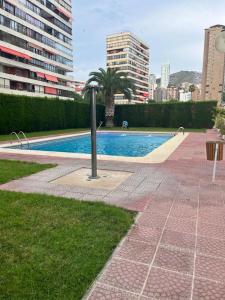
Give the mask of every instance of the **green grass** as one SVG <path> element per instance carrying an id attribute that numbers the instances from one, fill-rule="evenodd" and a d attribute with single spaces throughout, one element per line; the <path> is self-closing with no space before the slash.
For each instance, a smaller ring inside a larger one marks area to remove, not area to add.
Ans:
<path id="1" fill-rule="evenodd" d="M 74 201 L 67 199 L 35 194 L 27 194 L 1 191 L 0 196 L 0 225 L 1 229 L 0 242 L 0 283 L 0 298 L 14 300 L 43 299 L 47 300 L 52 299 L 80 299 L 102 268 L 110 256 L 113 250 L 132 224 L 134 219 L 134 214 L 118 208 L 99 203 L 93 203 Z"/>
<path id="2" fill-rule="evenodd" d="M 40 137 L 52 135 L 61 134 L 71 134 L 75 133 L 88 131 L 88 129 L 86 128 L 75 128 L 73 129 L 67 129 L 59 130 L 45 131 L 33 132 L 29 133 L 25 133 L 28 138 L 36 137 Z M 10 135 L 0 135 L 0 141 L 7 141 L 16 140 L 16 137 L 9 134 Z M 21 137 L 22 139 L 22 136 Z"/>
<path id="3" fill-rule="evenodd" d="M 36 132 L 26 133 L 27 138 L 40 137 L 61 134 L 71 134 L 76 133 L 89 131 L 89 129 L 85 128 L 78 128 L 74 129 L 55 130 L 51 131 L 44 131 Z M 134 131 L 156 131 L 167 132 L 176 132 L 178 128 L 163 128 L 145 127 L 132 127 L 127 130 Z M 11 141 L 12 139 L 16 139 L 15 136 L 13 137 L 10 135 L 0 135 L 0 141 Z M 187 129 L 189 128 L 185 129 L 185 132 L 205 132 L 205 129 Z M 109 129 L 109 128 L 102 127 L 101 130 L 121 130 L 121 127 L 114 127 Z"/>
<path id="4" fill-rule="evenodd" d="M 48 164 L 40 164 L 25 162 L 16 161 L 4 160 L 0 160 L 0 184 L 6 183 L 6 182 L 26 176 L 39 172 L 48 168 L 54 167 L 56 165 Z"/>

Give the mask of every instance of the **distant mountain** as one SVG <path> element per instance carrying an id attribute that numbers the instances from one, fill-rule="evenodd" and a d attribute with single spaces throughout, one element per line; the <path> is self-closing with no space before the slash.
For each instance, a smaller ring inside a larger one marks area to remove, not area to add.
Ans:
<path id="1" fill-rule="evenodd" d="M 175 86 L 179 86 L 184 82 L 188 82 L 194 84 L 200 84 L 201 82 L 202 74 L 198 72 L 192 71 L 181 71 L 170 75 L 170 84 Z"/>
<path id="2" fill-rule="evenodd" d="M 184 82 L 188 82 L 192 84 L 197 84 L 201 83 L 202 74 L 198 72 L 194 71 L 179 71 L 181 72 L 177 72 L 170 75 L 170 85 L 176 86 L 178 87 Z M 157 83 L 160 84 L 161 78 L 159 78 L 158 80 L 157 78 Z"/>

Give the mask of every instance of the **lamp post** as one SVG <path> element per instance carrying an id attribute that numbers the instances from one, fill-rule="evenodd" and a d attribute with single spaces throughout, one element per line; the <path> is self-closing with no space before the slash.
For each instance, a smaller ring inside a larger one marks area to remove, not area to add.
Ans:
<path id="1" fill-rule="evenodd" d="M 96 133 L 96 95 L 97 87 L 95 86 L 90 86 L 91 96 L 91 165 L 92 167 L 90 179 L 97 179 L 99 178 L 97 174 L 97 152 Z"/>

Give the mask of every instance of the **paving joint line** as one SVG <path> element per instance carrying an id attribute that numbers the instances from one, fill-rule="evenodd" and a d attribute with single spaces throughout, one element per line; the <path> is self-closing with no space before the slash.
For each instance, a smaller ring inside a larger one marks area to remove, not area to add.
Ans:
<path id="1" fill-rule="evenodd" d="M 112 288 L 117 290 L 120 291 L 132 294 L 135 296 L 139 296 L 139 293 L 136 293 L 125 289 L 119 288 L 109 284 L 103 283 L 97 283 L 100 285 Z"/>
<path id="2" fill-rule="evenodd" d="M 182 272 L 176 270 L 172 270 L 164 267 L 160 267 L 156 265 L 153 265 L 153 267 L 158 269 L 171 272 L 171 273 L 183 275 L 188 277 L 192 277 L 193 275 L 194 274 L 190 274 Z"/>
<path id="3" fill-rule="evenodd" d="M 155 258 L 161 242 L 164 231 L 166 227 L 167 222 L 169 218 L 170 214 L 172 210 L 173 205 L 175 200 L 175 194 L 173 197 L 173 201 L 169 212 L 165 221 L 165 223 L 162 229 L 162 231 L 157 245 L 156 248 L 155 252 L 148 270 L 147 275 L 142 288 L 140 295 L 138 299 L 138 300 L 142 300 L 141 299 L 140 297 L 143 296 L 143 293 L 147 283 L 148 278 L 150 274 L 150 272 L 152 268 Z M 180 186 L 180 184 L 179 182 L 176 193 L 175 193 L 176 195 L 178 191 Z"/>
<path id="4" fill-rule="evenodd" d="M 197 248 L 198 234 L 198 230 L 199 214 L 199 208 L 200 202 L 199 197 L 200 187 L 200 183 L 199 181 L 198 195 L 198 199 L 197 214 L 197 218 L 195 228 L 195 246 L 194 257 L 193 274 L 192 280 L 191 293 L 190 300 L 193 300 L 194 292 L 194 287 L 195 279 L 196 275 L 195 277 L 196 268 L 197 252 Z"/>

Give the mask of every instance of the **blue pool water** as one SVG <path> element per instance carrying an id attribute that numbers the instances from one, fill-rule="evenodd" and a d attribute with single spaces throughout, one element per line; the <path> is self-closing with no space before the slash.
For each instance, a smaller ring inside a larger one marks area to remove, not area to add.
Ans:
<path id="1" fill-rule="evenodd" d="M 97 153 L 103 155 L 121 156 L 132 157 L 141 157 L 145 156 L 164 143 L 169 140 L 172 136 L 168 134 L 167 135 L 163 134 L 141 134 L 119 133 L 97 133 Z M 50 151 L 61 152 L 78 153 L 82 153 L 91 154 L 91 140 L 90 135 L 85 135 L 83 136 L 78 136 L 67 138 L 59 139 L 52 141 L 48 141 L 37 143 L 31 143 L 29 149 L 32 150 Z"/>

